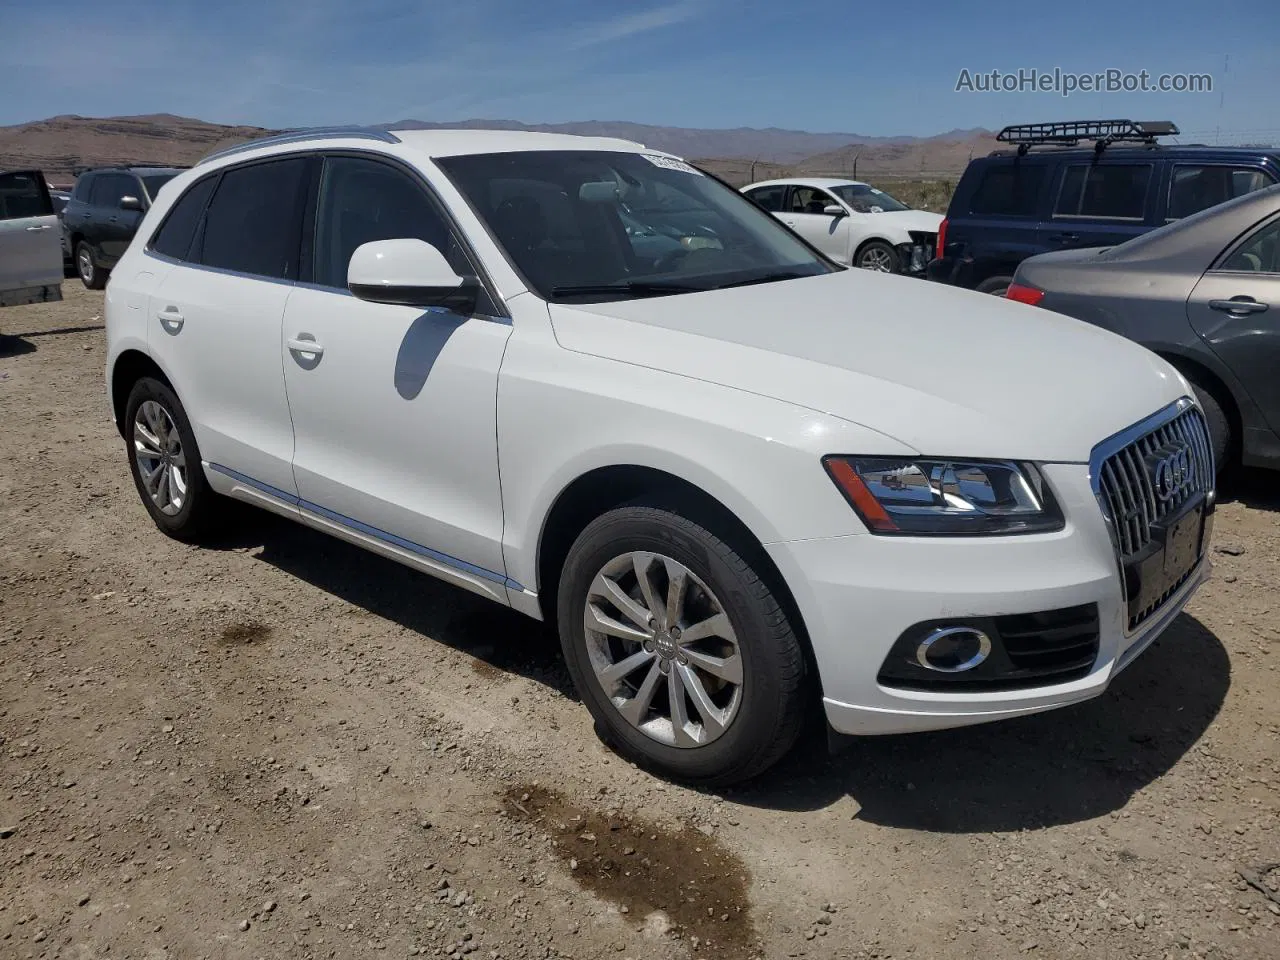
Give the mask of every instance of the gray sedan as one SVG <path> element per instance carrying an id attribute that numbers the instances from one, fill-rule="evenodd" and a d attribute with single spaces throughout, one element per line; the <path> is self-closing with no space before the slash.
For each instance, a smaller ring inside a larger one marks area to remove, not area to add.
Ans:
<path id="1" fill-rule="evenodd" d="M 1192 382 L 1209 422 L 1219 468 L 1231 461 L 1280 470 L 1280 189 L 1278 185 L 1205 210 L 1114 247 L 1071 250 L 1032 257 L 1019 265 L 1007 297 L 1084 320 L 1136 341 L 1170 361 Z"/>

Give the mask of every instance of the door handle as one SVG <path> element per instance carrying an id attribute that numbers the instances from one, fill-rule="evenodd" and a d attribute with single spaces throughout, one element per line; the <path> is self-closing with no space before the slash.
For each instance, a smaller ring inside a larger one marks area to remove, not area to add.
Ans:
<path id="1" fill-rule="evenodd" d="M 790 227 L 794 227 L 797 223 L 793 220 L 784 220 L 783 222 Z"/>
<path id="2" fill-rule="evenodd" d="M 157 314 L 157 318 L 165 329 L 172 334 L 177 334 L 185 323 L 185 319 L 181 312 L 175 307 L 170 306 L 160 310 Z"/>
<path id="3" fill-rule="evenodd" d="M 1073 243 L 1079 241 L 1080 238 L 1078 234 L 1072 233 L 1060 233 L 1058 234 L 1051 235 L 1050 240 L 1057 243 Z"/>
<path id="4" fill-rule="evenodd" d="M 51 229 L 51 225 L 44 224 L 42 225 L 32 225 L 25 228 L 27 232 L 37 232 Z"/>
<path id="5" fill-rule="evenodd" d="M 1243 316 L 1266 311 L 1269 305 L 1246 296 L 1241 296 L 1226 300 L 1215 299 L 1209 301 L 1208 305 L 1211 309 L 1239 316 Z"/>
<path id="6" fill-rule="evenodd" d="M 291 339 L 287 341 L 287 348 L 293 353 L 298 355 L 318 357 L 322 356 L 324 352 L 323 346 L 313 339 L 305 339 L 306 335 L 301 335 L 300 337 Z"/>

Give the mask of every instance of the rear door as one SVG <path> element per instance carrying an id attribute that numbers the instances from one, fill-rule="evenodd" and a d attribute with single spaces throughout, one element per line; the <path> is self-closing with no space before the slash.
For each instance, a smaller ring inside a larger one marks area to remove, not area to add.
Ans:
<path id="1" fill-rule="evenodd" d="M 62 257 L 60 224 L 54 211 L 44 176 L 38 171 L 0 172 L 0 307 L 61 299 Z"/>
<path id="2" fill-rule="evenodd" d="M 1221 257 L 1195 287 L 1188 302 L 1188 317 L 1194 329 L 1233 372 L 1257 405 L 1273 430 L 1280 432 L 1280 264 L 1280 215 L 1253 231 Z"/>
<path id="3" fill-rule="evenodd" d="M 1051 219 L 1045 226 L 1044 237 L 1048 249 L 1114 246 L 1147 232 L 1159 223 L 1153 215 L 1155 192 L 1159 180 L 1158 160 L 1105 160 L 1099 161 L 1074 161 L 1064 164 L 1058 178 Z"/>

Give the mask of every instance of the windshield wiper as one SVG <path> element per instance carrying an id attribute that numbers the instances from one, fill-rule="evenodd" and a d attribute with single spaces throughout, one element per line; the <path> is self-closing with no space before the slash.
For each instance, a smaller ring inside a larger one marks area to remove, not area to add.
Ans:
<path id="1" fill-rule="evenodd" d="M 636 280 L 614 283 L 564 285 L 552 287 L 550 292 L 552 297 L 608 295 L 615 294 L 632 294 L 642 296 L 657 296 L 668 294 L 698 292 L 707 289 L 704 287 L 660 281 L 649 281 Z"/>
<path id="2" fill-rule="evenodd" d="M 778 271 L 757 276 L 746 279 L 733 281 L 716 285 L 710 289 L 721 289 L 782 281 L 814 276 L 810 273 L 793 271 Z"/>

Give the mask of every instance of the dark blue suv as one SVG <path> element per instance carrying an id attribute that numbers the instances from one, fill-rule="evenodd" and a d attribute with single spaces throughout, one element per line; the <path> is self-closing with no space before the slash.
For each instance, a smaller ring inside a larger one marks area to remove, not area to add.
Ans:
<path id="1" fill-rule="evenodd" d="M 1019 263 L 1030 256 L 1055 250 L 1116 245 L 1166 223 L 1280 181 L 1280 149 L 1264 147 L 1216 147 L 1159 143 L 1156 138 L 1178 134 L 1173 123 L 1118 120 L 1035 124 L 1006 127 L 996 137 L 1011 147 L 971 161 L 957 186 L 938 236 L 938 256 L 926 268 L 929 279 L 1003 296 Z"/>

